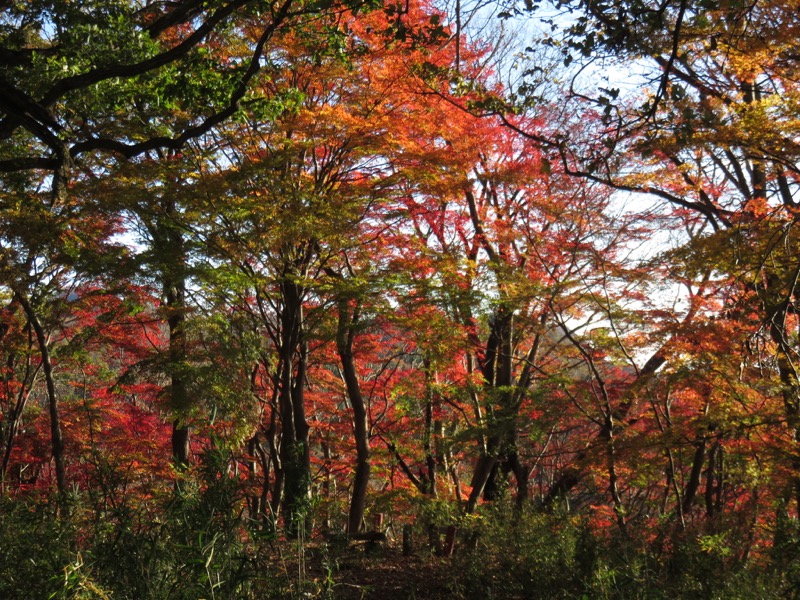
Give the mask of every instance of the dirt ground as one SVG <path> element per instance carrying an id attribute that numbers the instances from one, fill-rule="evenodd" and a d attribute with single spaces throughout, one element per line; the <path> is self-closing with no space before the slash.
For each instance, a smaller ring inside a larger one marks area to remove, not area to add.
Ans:
<path id="1" fill-rule="evenodd" d="M 284 562 L 284 573 L 293 590 L 292 596 L 310 598 L 332 598 L 338 600 L 442 600 L 455 598 L 451 585 L 454 580 L 451 560 L 434 556 L 426 552 L 420 552 L 410 556 L 403 556 L 400 548 L 388 544 L 371 547 L 366 543 L 350 543 L 343 547 L 321 543 L 307 546 L 300 555 Z"/>

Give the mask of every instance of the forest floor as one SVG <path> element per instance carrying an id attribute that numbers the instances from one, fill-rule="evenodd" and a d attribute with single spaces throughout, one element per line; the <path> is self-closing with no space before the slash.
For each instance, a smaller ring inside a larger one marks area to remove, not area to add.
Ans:
<path id="1" fill-rule="evenodd" d="M 452 588 L 454 577 L 452 571 L 452 560 L 435 556 L 424 552 L 404 557 L 400 548 L 390 544 L 370 548 L 366 543 L 351 543 L 344 547 L 333 548 L 324 544 L 306 546 L 300 556 L 288 557 L 284 555 L 284 574 L 290 587 L 295 593 L 300 591 L 300 597 L 315 598 L 332 598 L 338 600 L 404 600 L 408 599 L 444 600 L 456 597 Z"/>

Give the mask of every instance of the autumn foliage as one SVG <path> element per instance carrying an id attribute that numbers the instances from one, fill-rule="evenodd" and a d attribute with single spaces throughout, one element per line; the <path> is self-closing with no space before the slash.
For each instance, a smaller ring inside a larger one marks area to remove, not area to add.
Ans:
<path id="1" fill-rule="evenodd" d="M 0 8 L 0 177 L 0 483 L 4 515 L 0 521 L 0 596 L 19 597 L 251 598 L 322 592 L 319 581 L 288 581 L 273 564 L 276 548 L 322 545 L 330 539 L 408 542 L 407 552 L 433 552 L 459 566 L 449 591 L 462 598 L 480 589 L 513 597 L 716 597 L 782 597 L 796 593 L 800 552 L 800 387 L 798 381 L 796 99 L 796 17 L 779 1 L 715 9 L 702 2 L 633 3 L 630 14 L 595 3 L 556 2 L 581 14 L 555 43 L 565 67 L 603 52 L 634 63 L 651 80 L 629 93 L 601 87 L 595 96 L 552 76 L 560 97 L 537 92 L 548 69 L 530 68 L 518 88 L 504 84 L 492 39 L 467 41 L 461 18 L 423 0 L 400 3 L 287 3 L 268 6 L 243 1 L 141 5 L 127 2 L 13 2 Z M 30 554 L 50 548 L 38 582 L 24 545 L 11 541 L 16 527 L 30 538 Z"/>

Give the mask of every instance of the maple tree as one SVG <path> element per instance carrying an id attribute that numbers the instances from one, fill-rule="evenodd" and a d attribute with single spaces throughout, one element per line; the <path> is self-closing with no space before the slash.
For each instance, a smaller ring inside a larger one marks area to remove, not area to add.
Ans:
<path id="1" fill-rule="evenodd" d="M 594 4 L 561 2 L 556 6 L 576 11 L 574 21 L 564 24 L 564 63 L 588 63 L 613 57 L 632 69 L 627 89 L 613 82 L 593 90 L 576 82 L 572 107 L 594 107 L 594 118 L 578 124 L 570 110 L 563 111 L 568 129 L 545 128 L 536 131 L 507 118 L 507 123 L 543 145 L 568 173 L 610 186 L 623 192 L 648 194 L 663 202 L 662 209 L 693 220 L 683 253 L 689 262 L 687 277 L 700 287 L 693 299 L 731 325 L 738 319 L 744 328 L 736 333 L 739 345 L 718 352 L 739 356 L 743 370 L 762 362 L 747 351 L 756 339 L 774 352 L 774 374 L 780 382 L 788 427 L 794 432 L 796 384 L 791 365 L 794 282 L 791 257 L 782 254 L 792 236 L 794 207 L 793 99 L 795 95 L 792 58 L 794 17 L 789 6 L 781 2 L 717 5 L 701 2 L 634 3 L 620 2 Z M 683 345 L 688 338 L 702 348 L 696 318 L 685 321 L 686 331 L 676 330 L 673 344 Z M 705 453 L 704 441 L 697 446 L 697 461 L 709 460 L 708 473 L 714 473 L 714 453 Z M 534 92 L 541 73 L 533 70 L 521 96 Z M 675 358 L 673 351 L 666 348 L 660 359 Z M 577 481 L 569 475 L 564 481 L 564 490 Z M 694 481 L 703 464 L 696 464 L 690 479 Z"/>
<path id="2" fill-rule="evenodd" d="M 325 39 L 330 33 L 316 27 L 282 36 L 266 70 L 270 77 L 264 84 L 268 97 L 281 99 L 267 123 L 260 120 L 257 112 L 247 124 L 230 130 L 231 147 L 224 160 L 237 163 L 236 171 L 209 175 L 209 185 L 230 187 L 234 181 L 240 199 L 225 206 L 208 205 L 218 223 L 203 234 L 219 257 L 236 261 L 241 283 L 241 308 L 253 316 L 255 326 L 270 340 L 277 362 L 267 353 L 261 363 L 271 384 L 274 402 L 265 436 L 279 456 L 273 458 L 275 474 L 272 509 L 282 506 L 289 523 L 293 512 L 303 512 L 309 494 L 311 459 L 305 395 L 309 347 L 327 304 L 337 305 L 339 315 L 334 337 L 349 400 L 353 408 L 357 457 L 349 530 L 357 532 L 363 519 L 370 468 L 367 415 L 353 354 L 360 312 L 369 288 L 358 281 L 369 274 L 354 270 L 357 253 L 364 253 L 363 236 L 377 236 L 387 226 L 374 220 L 391 188 L 379 180 L 386 172 L 387 156 L 396 144 L 388 132 L 397 127 L 396 113 L 415 114 L 424 87 L 415 71 L 428 50 L 419 48 L 410 63 L 384 48 L 384 31 L 392 28 L 389 10 L 361 18 L 344 15 L 338 26 L 353 33 L 356 46 L 349 51 Z M 414 41 L 396 43 L 411 48 L 431 33 L 423 33 Z M 410 28 L 404 35 L 415 35 Z"/>

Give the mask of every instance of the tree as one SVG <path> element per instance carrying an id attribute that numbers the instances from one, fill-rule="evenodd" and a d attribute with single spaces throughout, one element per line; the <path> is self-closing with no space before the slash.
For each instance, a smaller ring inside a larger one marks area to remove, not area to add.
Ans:
<path id="1" fill-rule="evenodd" d="M 444 38 L 438 18 L 424 5 L 414 5 L 400 15 L 393 8 L 365 15 L 344 13 L 334 25 L 313 23 L 280 36 L 264 72 L 270 76 L 262 82 L 264 98 L 273 101 L 251 112 L 249 122 L 228 127 L 219 173 L 209 172 L 207 185 L 235 191 L 236 197 L 226 206 L 208 203 L 207 230 L 201 231 L 216 259 L 234 260 L 238 270 L 240 309 L 252 314 L 254 325 L 270 342 L 261 363 L 275 402 L 271 413 L 277 420 L 265 428 L 265 438 L 276 439 L 275 487 L 291 532 L 294 513 L 303 513 L 309 492 L 311 455 L 305 396 L 309 351 L 328 305 L 338 307 L 338 321 L 330 340 L 336 344 L 353 417 L 357 454 L 349 530 L 355 533 L 362 524 L 369 478 L 369 429 L 355 358 L 362 309 L 372 304 L 367 297 L 376 275 L 370 273 L 370 262 L 381 264 L 380 248 L 369 249 L 387 229 L 385 206 L 394 194 L 388 158 L 397 148 L 398 115 L 419 116 L 426 126 L 435 128 L 422 103 L 427 87 L 419 72 L 432 61 L 451 60 L 452 52 L 437 45 Z M 387 45 L 386 32 L 396 32 L 396 39 Z M 236 164 L 235 170 L 226 168 L 227 161 Z M 397 53 L 400 47 L 407 49 L 405 57 Z"/>
<path id="2" fill-rule="evenodd" d="M 53 344 L 69 316 L 64 304 L 72 290 L 82 282 L 100 276 L 105 267 L 121 257 L 120 249 L 108 241 L 118 230 L 118 221 L 66 197 L 61 189 L 44 175 L 31 173 L 10 179 L 2 192 L 2 210 L 0 220 L 0 284 L 7 299 L 6 312 L 10 320 L 4 324 L 5 336 L 18 327 L 29 332 L 31 347 L 35 346 L 39 359 L 38 363 L 30 363 L 27 357 L 23 362 L 27 375 L 23 376 L 14 407 L 8 415 L 10 421 L 5 440 L 5 464 L 35 376 L 35 372 L 40 372 L 45 384 L 51 431 L 51 451 L 55 465 L 57 485 L 62 501 L 67 493 L 62 431 L 53 357 Z M 19 357 L 14 350 L 7 357 L 10 376 Z M 13 349 L 12 334 L 7 338 Z M 15 323 L 22 316 L 23 324 Z"/>
<path id="3" fill-rule="evenodd" d="M 4 4 L 0 18 L 0 78 L 4 87 L 0 99 L 0 169 L 9 184 L 28 193 L 40 185 L 50 186 L 50 202 L 41 202 L 36 222 L 27 222 L 37 233 L 36 245 L 60 246 L 59 232 L 77 225 L 71 221 L 83 209 L 71 201 L 68 190 L 80 169 L 84 176 L 102 177 L 109 172 L 108 153 L 129 160 L 153 151 L 181 148 L 187 141 L 204 135 L 237 111 L 259 69 L 268 39 L 291 17 L 307 12 L 288 1 L 263 12 L 252 2 L 238 0 L 205 6 L 193 0 L 161 6 L 124 2 L 16 2 Z M 50 397 L 52 440 L 59 490 L 65 490 L 57 398 L 52 379 L 49 351 L 35 299 L 19 278 L 28 278 L 38 248 L 26 248 L 28 266 L 5 278 L 35 332 Z M 184 279 L 177 273 L 163 281 L 173 311 L 169 318 L 173 364 L 180 363 Z M 176 421 L 174 450 L 178 463 L 188 461 L 188 429 Z M 19 263 L 12 231 L 2 232 L 8 245 L 3 248 L 2 264 Z M 234 31 L 251 44 L 224 46 L 227 31 Z M 173 368 L 175 396 L 181 397 L 182 381 Z M 181 254 L 174 234 L 168 240 L 168 250 Z M 256 15 L 260 20 L 260 29 L 241 29 L 243 23 L 251 26 Z M 15 202 L 7 202 L 4 210 L 13 220 Z M 69 268 L 73 265 L 54 263 L 53 268 Z"/>
<path id="4" fill-rule="evenodd" d="M 797 439 L 797 380 L 793 365 L 797 351 L 792 333 L 794 325 L 795 261 L 790 255 L 794 237 L 797 160 L 794 108 L 798 91 L 794 81 L 797 21 L 792 7 L 782 2 L 716 4 L 681 0 L 674 2 L 556 3 L 576 16 L 563 30 L 563 55 L 565 64 L 616 60 L 631 68 L 639 85 L 628 91 L 611 81 L 601 88 L 574 81 L 571 106 L 594 109 L 596 118 L 579 123 L 565 111 L 571 125 L 537 130 L 521 127 L 512 115 L 506 121 L 551 152 L 566 173 L 601 183 L 622 192 L 647 194 L 664 203 L 659 206 L 692 222 L 685 249 L 691 281 L 700 282 L 703 272 L 712 284 L 703 294 L 715 294 L 717 318 L 724 322 L 740 321 L 738 346 L 728 349 L 739 356 L 744 369 L 760 362 L 747 351 L 756 338 L 773 352 L 771 371 L 780 383 L 787 427 Z M 697 335 L 693 319 L 675 333 L 673 345 L 682 346 Z M 714 472 L 714 454 L 704 455 L 702 442 L 697 447 L 696 475 L 707 458 L 708 472 Z M 539 73 L 531 71 L 533 78 L 522 91 L 530 106 L 545 105 L 532 95 Z M 669 351 L 660 353 L 663 359 L 676 356 Z"/>
<path id="5" fill-rule="evenodd" d="M 2 138 L 4 142 L 3 173 L 43 168 L 58 174 L 63 181 L 71 164 L 97 153 L 112 152 L 129 159 L 160 148 L 180 149 L 187 141 L 204 134 L 235 113 L 251 82 L 260 69 L 260 60 L 269 39 L 290 16 L 304 12 L 289 1 L 264 12 L 248 0 L 213 3 L 207 6 L 193 0 L 163 5 L 148 4 L 143 10 L 138 4 L 120 0 L 116 2 L 84 2 L 77 5 L 60 2 L 11 3 L 3 7 L 3 103 Z M 242 18 L 260 17 L 262 25 L 244 56 L 210 53 L 226 30 L 242 27 Z M 159 111 L 177 106 L 187 109 L 185 118 L 173 127 L 159 119 Z M 146 112 L 149 120 L 139 119 Z"/>

